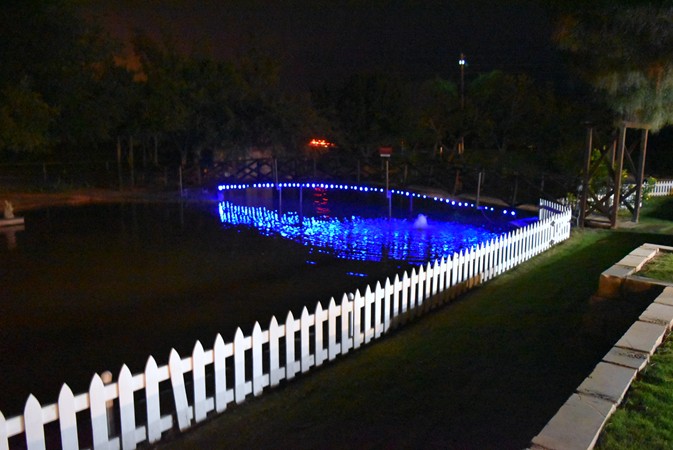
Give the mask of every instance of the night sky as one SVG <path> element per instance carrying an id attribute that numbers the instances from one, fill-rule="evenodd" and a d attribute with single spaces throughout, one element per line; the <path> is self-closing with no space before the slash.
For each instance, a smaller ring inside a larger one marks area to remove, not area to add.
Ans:
<path id="1" fill-rule="evenodd" d="M 538 78 L 551 81 L 559 76 L 560 60 L 550 41 L 551 26 L 544 10 L 522 1 L 506 2 L 489 0 L 417 1 L 410 0 L 324 1 L 199 0 L 195 1 L 172 0 L 120 1 L 109 4 L 101 0 L 93 0 L 89 11 L 101 18 L 113 35 L 126 40 L 134 28 L 139 28 L 158 38 L 161 31 L 169 33 L 188 50 L 192 48 L 207 49 L 216 58 L 227 58 L 243 51 L 253 43 L 270 50 L 283 64 L 285 82 L 290 86 L 303 88 L 340 80 L 358 71 L 380 70 L 399 74 L 407 78 L 421 80 L 437 76 L 456 79 L 459 72 L 458 61 L 461 51 L 467 55 L 467 77 L 497 69 L 515 72 L 527 72 Z"/>

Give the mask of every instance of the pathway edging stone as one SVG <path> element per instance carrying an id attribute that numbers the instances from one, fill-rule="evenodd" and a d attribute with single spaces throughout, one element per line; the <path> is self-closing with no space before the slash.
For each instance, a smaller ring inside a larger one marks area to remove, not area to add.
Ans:
<path id="1" fill-rule="evenodd" d="M 534 450 L 585 450 L 593 448 L 607 420 L 620 404 L 632 382 L 640 371 L 648 364 L 650 357 L 662 342 L 673 326 L 673 287 L 667 286 L 663 291 L 618 341 L 540 432 L 532 440 L 529 449 Z M 653 244 L 644 244 L 601 274 L 598 296 L 610 297 L 619 293 L 627 278 L 631 276 L 660 251 L 673 251 L 673 247 L 666 247 Z"/>

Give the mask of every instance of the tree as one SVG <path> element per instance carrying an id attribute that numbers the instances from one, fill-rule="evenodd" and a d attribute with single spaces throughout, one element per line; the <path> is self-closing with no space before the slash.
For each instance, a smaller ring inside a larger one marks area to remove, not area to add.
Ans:
<path id="1" fill-rule="evenodd" d="M 582 148 L 583 130 L 579 125 L 578 115 L 582 116 L 583 107 L 557 95 L 552 86 L 539 84 L 526 74 L 512 74 L 495 71 L 481 75 L 469 83 L 464 114 L 465 130 L 469 152 L 465 152 L 467 161 L 475 165 L 496 167 L 525 173 L 554 172 L 564 171 L 576 156 L 576 148 Z"/>
<path id="2" fill-rule="evenodd" d="M 336 136 L 339 145 L 354 156 L 367 157 L 373 156 L 379 146 L 397 144 L 404 138 L 408 128 L 410 107 L 405 86 L 399 78 L 378 73 L 360 73 L 351 77 L 331 92 L 323 91 L 321 95 L 313 97 L 317 109 L 335 122 Z"/>
<path id="3" fill-rule="evenodd" d="M 579 8 L 560 8 L 557 31 L 554 37 L 580 75 L 603 95 L 618 119 L 647 124 L 654 131 L 673 123 L 673 8 L 665 2 L 598 2 L 586 4 Z"/>
<path id="4" fill-rule="evenodd" d="M 442 154 L 444 150 L 453 148 L 457 142 L 461 132 L 462 118 L 459 92 L 457 86 L 452 82 L 438 78 L 425 81 L 421 86 L 415 104 L 418 123 L 419 128 L 427 135 L 433 149 L 433 154 Z"/>
<path id="5" fill-rule="evenodd" d="M 136 33 L 133 40 L 134 50 L 140 61 L 142 73 L 140 84 L 140 98 L 138 108 L 138 124 L 128 132 L 141 137 L 150 137 L 156 142 L 163 140 L 169 143 L 178 154 L 181 165 L 191 162 L 199 163 L 203 151 L 221 145 L 232 115 L 229 95 L 232 90 L 233 70 L 230 65 L 195 56 L 184 55 L 177 50 L 175 43 L 168 39 L 159 44 L 142 33 Z"/>
<path id="6" fill-rule="evenodd" d="M 29 88 L 26 83 L 22 83 L 17 86 L 6 86 L 0 94 L 0 148 L 13 152 L 43 152 L 47 150 L 51 142 L 49 129 L 56 115 L 56 111 L 42 100 L 40 95 Z"/>
<path id="7" fill-rule="evenodd" d="M 4 139 L 2 145 L 15 151 L 40 149 L 45 150 L 68 144 L 95 143 L 110 137 L 110 131 L 117 126 L 123 114 L 119 107 L 119 94 L 111 84 L 109 75 L 116 70 L 113 61 L 113 42 L 98 28 L 84 21 L 77 13 L 75 0 L 28 0 L 24 2 L 5 2 L 0 8 L 0 27 L 3 31 L 3 38 L 0 42 L 0 88 L 3 93 L 0 108 L 5 110 L 3 121 L 11 124 L 13 136 L 23 139 Z M 21 120 L 19 116 L 36 118 L 38 122 Z"/>

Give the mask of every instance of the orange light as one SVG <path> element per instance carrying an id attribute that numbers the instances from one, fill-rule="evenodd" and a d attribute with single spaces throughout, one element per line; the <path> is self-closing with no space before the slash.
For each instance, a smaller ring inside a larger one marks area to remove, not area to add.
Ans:
<path id="1" fill-rule="evenodd" d="M 328 148 L 334 146 L 334 144 L 327 141 L 323 139 L 313 139 L 309 142 L 309 146 L 314 147 Z"/>

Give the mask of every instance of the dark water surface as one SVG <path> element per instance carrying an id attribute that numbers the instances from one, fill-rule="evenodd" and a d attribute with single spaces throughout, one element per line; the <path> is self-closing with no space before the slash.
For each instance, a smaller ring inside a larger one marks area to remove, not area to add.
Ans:
<path id="1" fill-rule="evenodd" d="M 291 237 L 249 224 L 222 223 L 221 204 L 180 204 L 126 203 L 75 207 L 59 207 L 25 213 L 25 230 L 18 232 L 14 243 L 0 235 L 0 298 L 3 304 L 0 319 L 0 409 L 7 417 L 19 413 L 30 392 L 43 404 L 54 402 L 64 381 L 77 393 L 86 391 L 92 375 L 109 369 L 115 376 L 124 363 L 135 373 L 142 372 L 148 356 L 152 354 L 160 365 L 166 363 L 171 347 L 186 357 L 197 339 L 210 349 L 218 332 L 229 342 L 239 325 L 247 334 L 257 320 L 264 328 L 273 314 L 282 321 L 290 310 L 297 316 L 306 304 L 311 311 L 319 301 L 326 305 L 332 296 L 339 303 L 342 295 L 409 268 L 415 259 L 394 258 L 392 248 L 368 258 L 347 257 L 339 243 L 355 248 L 354 244 L 333 235 L 329 244 Z M 310 195 L 306 213 L 322 220 L 327 216 L 343 217 L 334 202 L 320 203 L 327 198 Z M 361 204 L 362 220 L 368 225 L 360 229 L 353 242 L 360 242 L 381 226 L 379 210 Z M 404 211 L 410 217 L 397 223 L 415 244 L 431 241 L 432 230 L 410 231 L 416 211 Z M 436 228 L 453 213 L 430 213 L 430 224 Z M 278 198 L 267 197 L 269 208 L 289 207 L 290 201 L 278 206 Z M 419 250 L 421 260 L 432 255 L 425 250 Z"/>
<path id="2" fill-rule="evenodd" d="M 44 404 L 55 401 L 62 383 L 66 381 L 75 392 L 85 392 L 92 375 L 107 370 L 117 373 L 124 362 L 135 373 L 141 372 L 149 355 L 153 355 L 160 364 L 166 363 L 171 347 L 184 355 L 190 353 L 197 338 L 210 349 L 217 333 L 230 340 L 237 326 L 248 332 L 257 319 L 264 327 L 273 314 L 283 320 L 289 310 L 300 314 L 302 306 L 328 302 L 331 296 L 338 297 L 406 267 L 398 262 L 357 262 L 339 259 L 324 253 L 310 254 L 309 248 L 278 236 L 261 236 L 257 230 L 241 227 L 224 227 L 217 215 L 217 205 L 140 204 L 131 203 L 55 208 L 25 213 L 25 230 L 16 233 L 16 247 L 9 250 L 6 239 L 0 235 L 0 298 L 3 304 L 0 319 L 0 409 L 7 417 L 19 412 L 30 392 Z"/>

